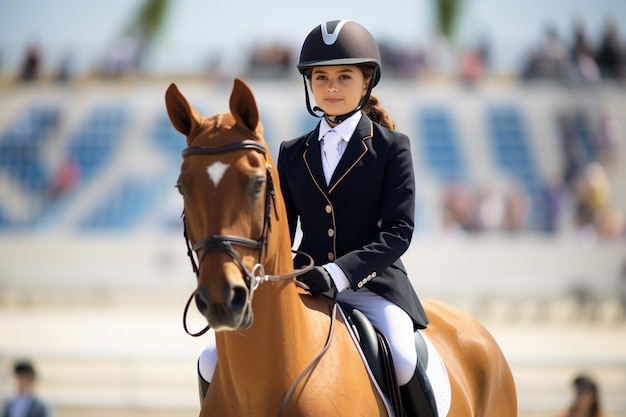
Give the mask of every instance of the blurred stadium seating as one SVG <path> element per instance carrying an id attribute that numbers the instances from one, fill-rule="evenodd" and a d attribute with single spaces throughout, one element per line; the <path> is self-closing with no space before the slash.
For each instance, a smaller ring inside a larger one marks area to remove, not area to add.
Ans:
<path id="1" fill-rule="evenodd" d="M 10 104 L 23 101 L 22 95 L 32 94 L 31 89 L 14 89 L 2 96 L 2 106 L 11 109 L 11 117 L 0 125 L 0 180 L 5 196 L 0 203 L 0 231 L 90 232 L 93 228 L 107 229 L 112 227 L 126 233 L 135 233 L 138 227 L 153 229 L 172 223 L 154 214 L 170 197 L 183 139 L 171 126 L 163 108 L 163 85 L 135 87 L 114 87 L 115 97 L 105 98 L 111 86 L 95 83 L 78 92 L 61 86 L 34 99 L 23 106 Z M 557 124 L 557 112 L 568 107 L 597 111 L 599 106 L 617 106 L 616 111 L 623 110 L 622 93 L 606 87 L 585 98 L 585 91 L 576 92 L 575 102 L 567 90 L 552 86 L 538 91 L 525 91 L 517 87 L 503 87 L 493 92 L 485 91 L 465 92 L 451 88 L 406 88 L 399 83 L 386 86 L 382 99 L 399 123 L 399 128 L 413 139 L 419 189 L 428 190 L 432 181 L 432 192 L 419 201 L 419 212 L 429 216 L 430 224 L 421 223 L 417 233 L 437 231 L 438 197 L 448 183 L 459 182 L 477 185 L 519 183 L 528 194 L 533 208 L 530 213 L 537 213 L 537 198 L 548 175 L 561 172 L 563 158 Z M 315 125 L 315 120 L 291 104 L 299 102 L 302 93 L 296 83 L 288 82 L 286 92 L 277 100 L 262 96 L 272 83 L 264 82 L 258 86 L 267 139 L 275 154 L 281 140 L 293 137 Z M 213 91 L 202 85 L 188 85 L 187 91 L 198 103 L 209 103 L 211 108 L 225 110 L 229 92 L 226 86 L 214 86 Z M 63 163 L 76 163 L 76 184 L 51 194 Z M 573 126 L 591 148 L 589 126 L 579 123 Z M 612 178 L 617 192 L 622 184 L 619 170 Z M 626 197 L 615 191 L 619 204 L 623 204 Z M 535 229 L 532 218 L 526 229 Z M 152 223 L 146 225 L 145 218 L 152 218 Z M 66 215 L 67 210 L 76 214 L 72 217 Z"/>

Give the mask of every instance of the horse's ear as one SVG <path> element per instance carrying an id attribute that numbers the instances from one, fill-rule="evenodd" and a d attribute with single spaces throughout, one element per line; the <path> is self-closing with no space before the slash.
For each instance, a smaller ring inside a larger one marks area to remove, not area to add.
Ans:
<path id="1" fill-rule="evenodd" d="M 252 131 L 255 131 L 259 123 L 259 114 L 256 102 L 253 94 L 249 87 L 239 78 L 235 78 L 233 90 L 230 99 L 230 109 L 237 122 L 242 124 Z"/>
<path id="2" fill-rule="evenodd" d="M 165 95 L 166 108 L 170 119 L 175 129 L 187 137 L 190 133 L 199 122 L 201 117 L 197 111 L 191 107 L 189 103 L 179 90 L 176 84 L 172 83 L 168 88 Z"/>

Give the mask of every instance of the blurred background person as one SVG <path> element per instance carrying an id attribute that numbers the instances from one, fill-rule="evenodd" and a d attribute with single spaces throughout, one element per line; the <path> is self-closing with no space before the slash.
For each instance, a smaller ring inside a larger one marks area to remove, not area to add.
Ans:
<path id="1" fill-rule="evenodd" d="M 37 396 L 35 392 L 35 388 L 37 375 L 33 364 L 27 360 L 17 360 L 14 365 L 14 374 L 17 393 L 9 399 L 3 409 L 1 416 L 4 417 L 51 417 L 52 414 L 46 403 Z"/>
<path id="2" fill-rule="evenodd" d="M 557 415 L 557 417 L 600 417 L 602 414 L 600 404 L 598 387 L 596 383 L 591 377 L 584 375 L 579 375 L 574 380 L 572 384 L 575 391 L 575 395 L 571 405 L 568 409 Z"/>

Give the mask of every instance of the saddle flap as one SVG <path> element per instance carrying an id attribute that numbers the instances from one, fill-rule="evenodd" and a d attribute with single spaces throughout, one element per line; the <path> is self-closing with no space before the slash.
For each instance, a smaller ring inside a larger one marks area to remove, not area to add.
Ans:
<path id="1" fill-rule="evenodd" d="M 339 303 L 342 311 L 364 356 L 366 362 L 376 383 L 386 397 L 397 416 L 401 416 L 405 414 L 402 398 L 401 390 L 397 383 L 393 361 L 389 344 L 385 336 L 379 330 L 375 328 L 366 316 L 359 310 L 345 303 Z M 424 335 L 416 330 L 415 335 L 415 346 L 418 358 L 415 373 L 420 386 L 419 392 L 412 393 L 413 396 L 418 396 L 423 408 L 422 412 L 429 411 L 424 415 L 430 415 L 432 409 L 439 408 L 433 404 L 435 398 L 427 399 L 433 392 L 427 373 L 429 362 L 429 347 Z M 425 396 L 426 392 L 431 394 Z"/>

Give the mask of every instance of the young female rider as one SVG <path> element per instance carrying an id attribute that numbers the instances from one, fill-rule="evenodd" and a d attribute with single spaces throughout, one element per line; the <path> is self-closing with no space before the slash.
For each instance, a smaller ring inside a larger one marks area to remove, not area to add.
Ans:
<path id="1" fill-rule="evenodd" d="M 322 119 L 313 131 L 293 140 L 281 143 L 278 161 L 281 189 L 284 197 L 293 242 L 299 218 L 302 232 L 299 249 L 313 257 L 316 267 L 298 279 L 308 286 L 313 297 L 336 289 L 339 301 L 348 303 L 363 312 L 387 338 L 390 344 L 403 403 L 408 415 L 415 415 L 418 408 L 413 393 L 421 390 L 416 372 L 417 357 L 413 330 L 426 327 L 428 319 L 411 285 L 400 257 L 408 248 L 412 237 L 414 224 L 415 185 L 409 137 L 393 130 L 395 126 L 371 92 L 380 79 L 381 73 L 380 53 L 374 38 L 364 27 L 353 21 L 342 20 L 327 22 L 318 26 L 309 33 L 302 47 L 298 68 L 304 79 L 307 110 Z M 307 261 L 300 256 L 295 256 L 295 267 L 302 267 Z M 309 94 L 309 86 L 315 102 L 312 108 Z M 433 404 L 431 396 L 425 401 Z"/>
<path id="2" fill-rule="evenodd" d="M 316 267 L 297 279 L 307 285 L 312 296 L 338 291 L 338 300 L 358 308 L 386 336 L 390 345 L 403 404 L 408 416 L 438 416 L 431 393 L 425 395 L 416 371 L 417 359 L 413 330 L 426 327 L 428 319 L 412 287 L 400 257 L 408 248 L 412 237 L 414 224 L 415 185 L 409 137 L 393 130 L 396 126 L 371 92 L 380 79 L 381 71 L 380 53 L 375 40 L 365 28 L 356 22 L 343 20 L 327 22 L 314 28 L 306 38 L 302 47 L 298 68 L 303 76 L 307 109 L 313 115 L 322 119 L 314 130 L 300 137 L 281 144 L 278 160 L 280 183 L 286 206 L 292 241 L 295 237 L 299 219 L 303 235 L 298 249 L 313 257 Z M 205 390 L 215 364 L 214 350 L 210 347 L 200 356 L 199 365 L 201 392 Z M 309 262 L 297 255 L 293 262 L 298 269 Z M 316 105 L 311 107 L 309 86 Z"/>

